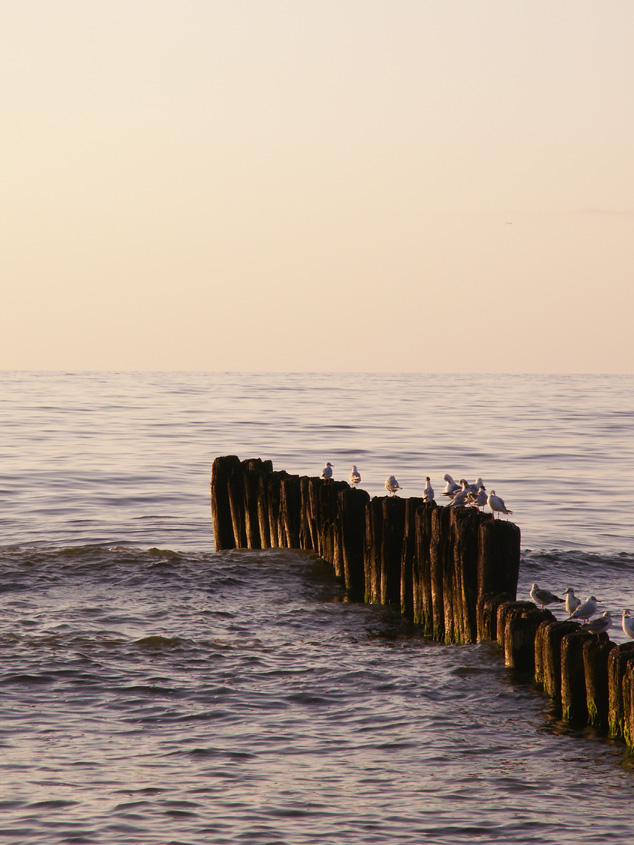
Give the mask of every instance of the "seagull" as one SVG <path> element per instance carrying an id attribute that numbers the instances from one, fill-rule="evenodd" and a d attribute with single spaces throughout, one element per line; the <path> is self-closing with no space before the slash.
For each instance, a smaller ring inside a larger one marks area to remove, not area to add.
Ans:
<path id="1" fill-rule="evenodd" d="M 556 602 L 563 603 L 565 599 L 562 599 L 545 589 L 539 588 L 537 583 L 533 583 L 530 592 L 530 596 L 533 601 L 544 609 L 546 605 Z"/>
<path id="2" fill-rule="evenodd" d="M 582 625 L 581 630 L 597 634 L 597 640 L 601 633 L 607 632 L 612 623 L 610 611 L 605 611 L 603 615 L 586 624 Z"/>
<path id="3" fill-rule="evenodd" d="M 512 514 L 512 511 L 507 509 L 504 502 L 500 497 L 495 495 L 495 490 L 491 490 L 487 500 L 487 503 L 493 512 L 493 517 L 495 520 L 495 511 L 502 513 L 507 514 Z"/>
<path id="4" fill-rule="evenodd" d="M 576 609 L 580 605 L 581 601 L 578 597 L 576 597 L 572 588 L 568 587 L 564 592 L 565 600 L 565 607 L 570 616 Z"/>
<path id="5" fill-rule="evenodd" d="M 426 477 L 426 483 L 425 487 L 423 491 L 423 500 L 426 502 L 430 502 L 434 500 L 434 491 L 431 485 L 430 481 L 430 477 Z"/>
<path id="6" fill-rule="evenodd" d="M 457 491 L 449 504 L 449 507 L 462 507 L 466 505 L 469 493 L 467 480 L 461 479 L 462 490 Z"/>
<path id="7" fill-rule="evenodd" d="M 598 599 L 594 596 L 590 596 L 574 610 L 570 618 L 575 619 L 582 619 L 587 622 L 597 611 Z"/>
<path id="8" fill-rule="evenodd" d="M 327 481 L 332 480 L 332 471 L 333 465 L 329 462 L 327 462 L 321 474 L 321 478 Z"/>
<path id="9" fill-rule="evenodd" d="M 350 477 L 350 486 L 354 486 L 360 483 L 361 477 L 356 465 L 353 465 L 351 470 Z"/>
<path id="10" fill-rule="evenodd" d="M 385 486 L 386 489 L 390 495 L 395 495 L 398 489 L 402 489 L 395 477 L 392 475 L 386 479 Z"/>
<path id="11" fill-rule="evenodd" d="M 632 619 L 630 610 L 623 610 L 622 615 L 622 627 L 625 634 L 629 637 L 634 639 L 634 619 Z"/>
<path id="12" fill-rule="evenodd" d="M 486 489 L 482 484 L 477 493 L 469 492 L 468 495 L 468 504 L 473 507 L 474 506 L 478 508 L 483 507 L 487 504 L 488 496 Z"/>
<path id="13" fill-rule="evenodd" d="M 455 482 L 451 475 L 447 473 L 443 477 L 446 482 L 445 488 L 442 493 L 447 496 L 452 497 L 457 491 L 461 489 L 461 485 Z"/>
<path id="14" fill-rule="evenodd" d="M 474 483 L 468 483 L 467 486 L 468 491 L 474 494 L 478 493 L 481 487 L 484 487 L 483 481 L 481 477 L 478 477 Z"/>

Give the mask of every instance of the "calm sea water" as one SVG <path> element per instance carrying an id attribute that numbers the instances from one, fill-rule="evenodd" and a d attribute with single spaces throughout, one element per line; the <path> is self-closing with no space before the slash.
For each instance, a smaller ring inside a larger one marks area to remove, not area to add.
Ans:
<path id="1" fill-rule="evenodd" d="M 271 458 L 278 469 L 317 475 L 327 459 L 342 479 L 357 462 L 368 492 L 382 495 L 385 475 L 395 474 L 407 495 L 420 495 L 426 474 L 440 493 L 443 473 L 483 480 L 506 500 L 524 536 L 520 596 L 534 580 L 555 591 L 571 584 L 579 594 L 595 593 L 614 612 L 634 603 L 634 515 L 627 481 L 634 476 L 634 377 L 141 373 L 0 373 L 0 599 L 1 605 L 0 836 L 5 843 L 290 843 L 435 843 L 544 843 L 625 842 L 634 826 L 634 762 L 622 746 L 560 725 L 539 693 L 506 671 L 493 645 L 450 647 L 429 642 L 384 609 L 348 603 L 326 565 L 313 555 L 286 551 L 214 553 L 209 506 L 209 469 L 216 454 Z"/>

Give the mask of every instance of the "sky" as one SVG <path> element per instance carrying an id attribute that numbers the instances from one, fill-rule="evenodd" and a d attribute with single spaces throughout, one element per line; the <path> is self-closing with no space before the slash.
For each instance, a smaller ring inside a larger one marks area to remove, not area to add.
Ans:
<path id="1" fill-rule="evenodd" d="M 203 0 L 0 0 L 1 141 L 0 369 L 634 373 L 634 243 L 634 2 L 625 0 Z"/>

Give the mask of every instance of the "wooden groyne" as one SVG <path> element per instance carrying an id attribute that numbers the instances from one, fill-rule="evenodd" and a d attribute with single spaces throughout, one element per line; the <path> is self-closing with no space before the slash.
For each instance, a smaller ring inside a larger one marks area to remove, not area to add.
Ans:
<path id="1" fill-rule="evenodd" d="M 394 606 L 421 625 L 426 636 L 448 643 L 469 643 L 496 637 L 497 605 L 515 598 L 519 569 L 520 529 L 510 522 L 494 519 L 474 509 L 440 507 L 417 498 L 377 497 L 371 499 L 366 491 L 353 488 L 346 482 L 294 476 L 282 471 L 273 471 L 272 462 L 228 456 L 216 458 L 212 466 L 211 501 L 216 549 L 294 548 L 313 551 L 331 564 L 353 599 Z"/>
<path id="2" fill-rule="evenodd" d="M 560 717 L 578 727 L 589 725 L 634 747 L 634 642 L 618 646 L 604 634 L 597 636 L 580 630 L 578 622 L 558 622 L 550 611 L 538 608 L 533 602 L 516 602 L 520 555 L 520 530 L 516 525 L 470 508 L 441 507 L 418 498 L 374 497 L 343 482 L 274 471 L 271 461 L 224 456 L 214 459 L 211 478 L 211 506 L 216 550 L 236 549 L 296 548 L 315 552 L 331 565 L 353 599 L 394 606 L 420 626 L 426 636 L 445 643 L 461 644 L 495 640 L 503 650 L 506 665 L 536 683 L 553 702 Z"/>

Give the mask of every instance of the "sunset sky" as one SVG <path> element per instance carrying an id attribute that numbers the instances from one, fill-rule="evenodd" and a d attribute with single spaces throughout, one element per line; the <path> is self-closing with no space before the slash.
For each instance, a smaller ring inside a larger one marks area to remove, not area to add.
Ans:
<path id="1" fill-rule="evenodd" d="M 0 369 L 396 371 L 457 372 L 634 372 L 634 3 L 630 0 L 463 0 L 107 0 L 0 0 L 2 280 Z"/>

